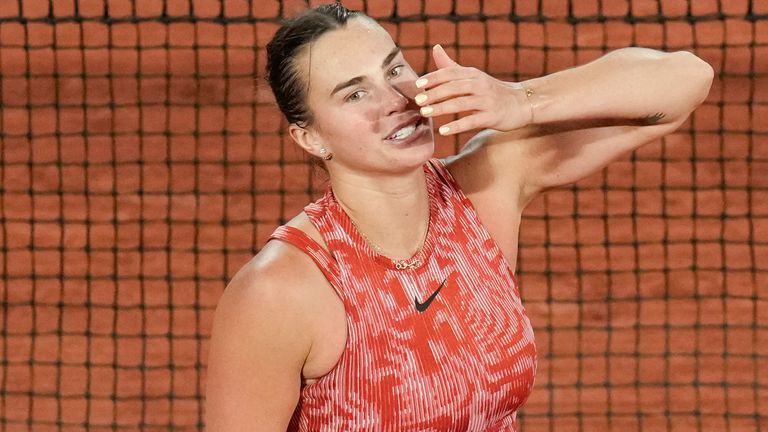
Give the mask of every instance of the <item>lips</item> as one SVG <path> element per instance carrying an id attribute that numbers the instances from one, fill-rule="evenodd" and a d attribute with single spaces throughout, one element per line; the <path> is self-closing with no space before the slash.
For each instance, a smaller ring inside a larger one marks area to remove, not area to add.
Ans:
<path id="1" fill-rule="evenodd" d="M 396 127 L 392 129 L 385 139 L 390 140 L 399 140 L 404 139 L 408 137 L 414 132 L 416 128 L 419 124 L 422 117 L 418 115 L 410 117 L 396 126 Z"/>

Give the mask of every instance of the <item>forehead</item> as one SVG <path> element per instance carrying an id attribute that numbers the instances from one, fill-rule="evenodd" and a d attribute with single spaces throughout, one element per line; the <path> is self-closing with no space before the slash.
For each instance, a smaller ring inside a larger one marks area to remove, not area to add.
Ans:
<path id="1" fill-rule="evenodd" d="M 357 76 L 370 74 L 381 68 L 381 63 L 395 46 L 391 37 L 379 24 L 372 20 L 358 17 L 350 19 L 344 27 L 325 34 L 312 43 L 302 57 L 305 65 L 309 62 L 310 87 L 327 87 L 331 88 L 341 81 Z"/>

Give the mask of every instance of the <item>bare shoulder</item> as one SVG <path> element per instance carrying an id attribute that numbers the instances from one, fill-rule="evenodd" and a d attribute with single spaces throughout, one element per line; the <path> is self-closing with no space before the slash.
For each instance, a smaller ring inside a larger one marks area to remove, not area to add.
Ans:
<path id="1" fill-rule="evenodd" d="M 308 293 L 316 289 L 316 285 L 324 281 L 322 274 L 310 258 L 302 251 L 292 245 L 285 242 L 272 240 L 265 245 L 262 250 L 240 269 L 231 280 L 223 294 L 218 309 L 227 308 L 243 309 L 244 313 L 255 315 L 254 311 L 265 308 L 282 313 L 301 312 L 305 308 L 313 306 Z M 323 246 L 321 236 L 303 213 L 286 224 L 303 231 Z M 298 324 L 302 321 L 291 321 Z"/>
<path id="2" fill-rule="evenodd" d="M 239 270 L 227 286 L 219 302 L 216 313 L 225 319 L 227 315 L 221 312 L 234 312 L 257 319 L 261 319 L 273 311 L 282 314 L 300 311 L 306 302 L 303 294 L 311 283 L 311 273 L 302 252 L 288 244 L 277 241 L 269 241 L 262 250 Z M 299 324 L 301 321 L 291 321 L 290 324 Z"/>
<path id="3" fill-rule="evenodd" d="M 526 181 L 535 160 L 540 159 L 548 148 L 542 144 L 558 140 L 560 135 L 573 129 L 576 125 L 564 122 L 557 124 L 530 125 L 516 130 L 503 132 L 492 130 L 481 131 L 470 139 L 457 155 L 446 159 L 446 163 L 450 171 L 470 198 L 474 195 L 484 196 L 489 194 L 506 202 L 513 199 L 517 201 L 515 205 L 521 211 L 529 203 L 533 196 L 525 191 Z"/>
<path id="4" fill-rule="evenodd" d="M 302 251 L 287 242 L 272 240 L 265 245 L 262 250 L 241 268 L 231 280 L 220 299 L 216 312 L 216 321 L 223 322 L 232 321 L 233 326 L 245 325 L 244 329 L 250 337 L 256 339 L 275 338 L 286 351 L 302 357 L 302 362 L 312 342 L 310 329 L 313 324 L 311 320 L 315 309 L 318 286 L 327 283 L 322 273 L 311 259 Z M 318 241 L 319 234 L 305 216 L 300 215 L 287 224 L 299 228 Z"/>
<path id="5" fill-rule="evenodd" d="M 463 191 L 474 203 L 475 199 L 491 196 L 495 199 L 501 199 L 505 201 L 518 198 L 519 190 L 522 186 L 525 163 L 524 143 L 530 140 L 532 131 L 526 128 L 521 130 L 501 133 L 493 130 L 483 130 L 470 139 L 458 154 L 445 159 L 446 166 L 461 186 Z"/>
<path id="6" fill-rule="evenodd" d="M 318 286 L 323 280 L 322 273 L 302 251 L 284 242 L 270 240 L 262 250 L 239 270 L 229 283 L 221 297 L 215 313 L 209 352 L 207 384 L 207 422 L 211 431 L 268 430 L 285 430 L 298 401 L 303 369 L 315 336 L 313 332 Z"/>

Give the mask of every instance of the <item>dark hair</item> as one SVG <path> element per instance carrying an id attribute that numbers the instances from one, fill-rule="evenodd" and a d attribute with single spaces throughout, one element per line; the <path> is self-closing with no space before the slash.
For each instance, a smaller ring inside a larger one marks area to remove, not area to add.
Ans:
<path id="1" fill-rule="evenodd" d="M 312 123 L 312 116 L 307 104 L 308 88 L 308 79 L 303 81 L 295 59 L 306 45 L 314 41 L 327 32 L 341 28 L 346 25 L 349 18 L 363 15 L 358 12 L 351 11 L 337 2 L 311 9 L 296 17 L 284 22 L 267 45 L 267 79 L 280 109 L 289 123 L 295 123 L 302 127 Z"/>

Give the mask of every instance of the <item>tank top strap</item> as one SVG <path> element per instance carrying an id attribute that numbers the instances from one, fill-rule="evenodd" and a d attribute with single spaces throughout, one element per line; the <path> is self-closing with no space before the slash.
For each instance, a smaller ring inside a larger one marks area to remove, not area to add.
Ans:
<path id="1" fill-rule="evenodd" d="M 465 198 L 458 183 L 448 169 L 443 161 L 436 158 L 428 160 L 428 165 L 431 169 L 431 171 L 437 178 L 440 183 L 449 187 L 453 190 L 460 194 L 460 198 Z"/>
<path id="2" fill-rule="evenodd" d="M 339 273 L 336 260 L 317 242 L 302 230 L 292 226 L 283 225 L 279 227 L 271 234 L 270 239 L 274 239 L 284 241 L 296 247 L 308 255 L 314 262 L 334 288 L 338 290 L 339 284 Z"/>

